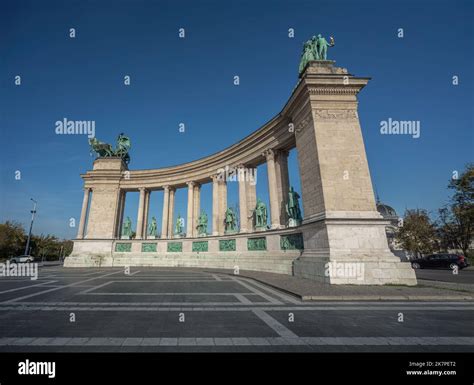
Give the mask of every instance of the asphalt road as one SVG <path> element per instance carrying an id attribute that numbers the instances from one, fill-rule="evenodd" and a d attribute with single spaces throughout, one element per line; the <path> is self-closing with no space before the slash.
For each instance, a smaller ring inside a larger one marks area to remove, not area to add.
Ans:
<path id="1" fill-rule="evenodd" d="M 464 284 L 474 284 L 474 268 L 468 267 L 470 268 L 459 270 L 457 275 L 452 273 L 454 272 L 450 269 L 419 269 L 415 270 L 417 278 L 420 279 L 436 281 L 457 283 Z"/>
<path id="2" fill-rule="evenodd" d="M 41 268 L 38 280 L 21 277 L 0 277 L 0 351 L 34 352 L 41 351 L 269 351 L 474 351 L 474 302 L 305 302 L 258 282 L 243 277 L 181 269 L 133 268 L 128 276 L 123 269 L 67 269 L 57 266 Z"/>

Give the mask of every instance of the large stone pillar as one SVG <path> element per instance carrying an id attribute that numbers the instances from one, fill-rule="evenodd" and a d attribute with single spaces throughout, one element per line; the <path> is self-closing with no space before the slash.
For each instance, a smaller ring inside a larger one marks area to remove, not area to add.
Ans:
<path id="1" fill-rule="evenodd" d="M 161 231 L 161 238 L 166 238 L 170 237 L 169 228 L 169 207 L 170 187 L 168 186 L 164 186 L 163 191 L 164 191 L 163 198 L 162 222 Z"/>
<path id="2" fill-rule="evenodd" d="M 194 214 L 194 192 L 195 182 L 192 181 L 188 182 L 187 181 L 188 189 L 187 213 L 187 229 L 186 236 L 189 237 L 193 237 L 194 220 L 193 216 Z"/>
<path id="3" fill-rule="evenodd" d="M 89 212 L 87 222 L 87 230 L 86 239 L 107 240 L 111 240 L 115 238 L 119 219 L 121 190 L 120 186 L 120 182 L 123 177 L 123 172 L 128 169 L 126 165 L 121 159 L 113 158 L 99 158 L 94 161 L 93 170 L 87 173 L 85 176 L 93 181 L 91 186 L 93 191 L 91 195 Z M 96 173 L 98 178 L 94 180 Z M 106 170 L 106 177 L 103 175 Z"/>
<path id="4" fill-rule="evenodd" d="M 193 208 L 193 235 L 195 238 L 198 234 L 197 233 L 197 221 L 199 217 L 200 213 L 200 199 L 201 185 L 197 182 L 194 187 Z"/>
<path id="5" fill-rule="evenodd" d="M 286 112 L 294 125 L 301 183 L 301 191 L 304 214 L 303 222 L 304 252 L 294 263 L 294 272 L 297 276 L 335 284 L 416 284 L 416 277 L 410 265 L 402 262 L 389 251 L 384 227 L 388 224 L 377 212 L 357 109 L 358 105 L 357 95 L 368 82 L 370 78 L 356 78 L 345 69 L 334 67 L 333 61 L 315 61 L 310 63 L 293 93 L 292 100 Z"/>
<path id="6" fill-rule="evenodd" d="M 280 211 L 279 218 L 280 216 L 280 225 L 283 227 L 287 225 L 288 220 L 288 216 L 286 210 L 286 206 L 288 199 L 289 187 L 288 162 L 288 158 L 289 152 L 286 150 L 278 150 L 275 163 L 276 177 L 278 198 Z"/>
<path id="7" fill-rule="evenodd" d="M 248 219 L 247 196 L 247 183 L 246 178 L 245 169 L 244 165 L 239 165 L 238 168 L 239 197 L 240 221 L 240 232 L 244 233 L 248 231 Z"/>
<path id="8" fill-rule="evenodd" d="M 90 193 L 91 189 L 89 188 L 84 188 L 84 193 L 81 212 L 78 231 L 77 237 L 78 239 L 82 239 L 84 238 L 86 222 L 87 210 L 88 209 Z"/>
<path id="9" fill-rule="evenodd" d="M 138 239 L 142 239 L 143 237 L 143 232 L 144 214 L 145 198 L 146 190 L 145 188 L 141 188 L 139 189 L 140 193 L 137 218 L 136 237 L 134 238 Z"/>
<path id="10" fill-rule="evenodd" d="M 270 205 L 271 227 L 272 229 L 276 229 L 280 227 L 280 203 L 278 199 L 277 182 L 276 176 L 275 155 L 275 151 L 271 149 L 264 151 L 264 156 L 266 157 L 268 178 L 268 185 Z"/>
<path id="11" fill-rule="evenodd" d="M 225 222 L 224 224 L 225 213 L 227 209 L 227 182 L 224 180 L 219 180 L 218 183 L 218 204 L 219 202 L 218 211 L 218 229 L 219 235 L 223 235 L 225 232 Z"/>
<path id="12" fill-rule="evenodd" d="M 173 225 L 174 211 L 175 195 L 175 191 L 176 191 L 174 187 L 170 187 L 169 190 L 169 199 L 168 220 L 168 231 L 167 233 L 169 238 L 173 238 Z"/>
<path id="13" fill-rule="evenodd" d="M 216 236 L 217 235 L 219 234 L 219 188 L 218 177 L 217 175 L 213 175 L 212 177 L 211 175 L 212 183 L 212 235 Z"/>

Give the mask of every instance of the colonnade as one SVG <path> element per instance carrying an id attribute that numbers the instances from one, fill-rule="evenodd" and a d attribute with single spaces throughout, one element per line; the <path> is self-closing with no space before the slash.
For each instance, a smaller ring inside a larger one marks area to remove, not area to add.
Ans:
<path id="1" fill-rule="evenodd" d="M 289 189 L 288 160 L 289 150 L 283 150 L 267 149 L 261 154 L 267 165 L 269 201 L 270 229 L 277 229 L 285 227 L 288 220 L 286 210 Z M 161 224 L 161 238 L 168 239 L 174 236 L 173 220 L 176 190 L 182 186 L 167 185 L 152 188 L 138 187 L 139 199 L 136 226 L 136 239 L 146 239 L 148 223 L 148 219 L 151 191 L 163 190 L 163 206 Z M 240 164 L 235 167 L 236 172 L 235 180 L 238 184 L 240 227 L 239 232 L 248 233 L 255 231 L 254 226 L 253 214 L 257 201 L 255 174 L 247 172 L 252 167 L 244 164 Z M 225 213 L 228 207 L 227 198 L 227 184 L 231 183 L 222 172 L 209 175 L 207 182 L 212 184 L 212 213 L 211 228 L 208 234 L 214 236 L 223 235 L 225 231 Z M 187 193 L 186 232 L 186 237 L 193 238 L 198 236 L 196 225 L 200 214 L 201 190 L 203 182 L 190 180 L 186 182 Z M 94 187 L 86 187 L 84 191 L 84 195 L 77 237 L 79 239 L 87 238 L 86 230 L 87 214 L 90 197 L 94 192 Z M 119 188 L 118 194 L 115 227 L 115 239 L 120 237 L 123 221 L 126 193 L 134 190 Z"/>

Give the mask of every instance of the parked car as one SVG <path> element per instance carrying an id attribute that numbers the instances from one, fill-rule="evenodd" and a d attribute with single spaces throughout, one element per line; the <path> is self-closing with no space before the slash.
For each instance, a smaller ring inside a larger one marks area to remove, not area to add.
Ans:
<path id="1" fill-rule="evenodd" d="M 34 261 L 34 257 L 33 257 L 29 255 L 20 255 L 22 256 L 13 257 L 10 259 L 10 263 L 30 263 Z"/>
<path id="2" fill-rule="evenodd" d="M 457 266 L 460 270 L 470 265 L 464 255 L 458 254 L 445 253 L 443 254 L 434 254 L 425 256 L 411 261 L 411 264 L 414 269 L 433 268 L 433 269 L 440 268 L 448 268 L 453 269 Z"/>

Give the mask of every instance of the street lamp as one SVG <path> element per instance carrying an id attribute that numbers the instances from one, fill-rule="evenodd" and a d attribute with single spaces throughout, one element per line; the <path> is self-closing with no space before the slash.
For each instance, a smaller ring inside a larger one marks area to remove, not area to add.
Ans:
<path id="1" fill-rule="evenodd" d="M 32 215 L 31 220 L 28 237 L 26 246 L 24 255 L 29 255 L 29 248 L 32 231 L 33 224 L 35 216 L 36 210 L 37 201 L 36 201 L 32 198 L 29 199 L 34 202 L 33 210 L 31 210 Z"/>

